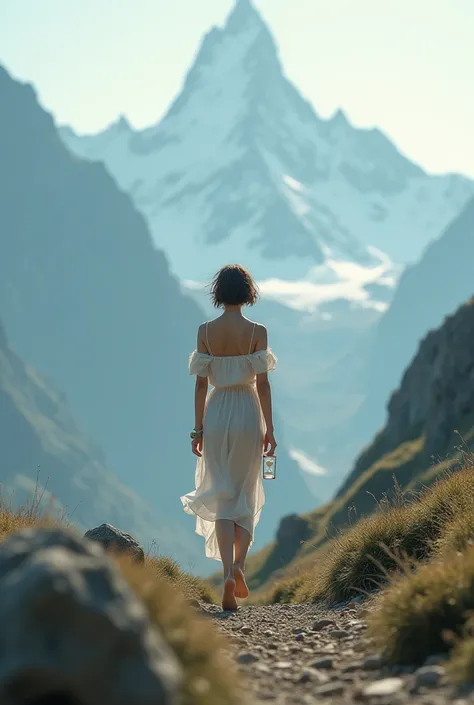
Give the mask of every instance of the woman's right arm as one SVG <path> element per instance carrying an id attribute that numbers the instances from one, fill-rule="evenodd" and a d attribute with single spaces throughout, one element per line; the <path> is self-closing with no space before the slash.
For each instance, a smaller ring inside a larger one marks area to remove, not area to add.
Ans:
<path id="1" fill-rule="evenodd" d="M 264 444 L 264 451 L 270 456 L 274 455 L 277 444 L 274 434 L 272 402 L 272 396 L 270 383 L 267 372 L 256 375 L 256 381 L 257 391 L 259 398 L 263 416 L 265 421 L 266 429 Z M 268 336 L 266 328 L 259 324 L 257 334 L 257 340 L 256 351 L 262 351 L 267 349 L 268 345 Z"/>
<path id="2" fill-rule="evenodd" d="M 206 377 L 196 376 L 195 389 L 195 421 L 194 430 L 202 433 L 203 425 L 203 420 L 208 389 L 208 378 Z M 202 454 L 203 438 L 202 435 L 192 441 L 192 445 L 193 453 L 200 458 Z M 198 352 L 207 352 L 203 339 L 203 327 L 201 326 L 198 331 L 197 342 L 197 348 Z"/>

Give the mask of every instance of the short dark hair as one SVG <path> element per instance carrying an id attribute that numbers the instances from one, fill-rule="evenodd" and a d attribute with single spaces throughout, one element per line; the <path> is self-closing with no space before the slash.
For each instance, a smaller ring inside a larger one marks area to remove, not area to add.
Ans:
<path id="1" fill-rule="evenodd" d="M 251 306 L 255 304 L 259 297 L 259 293 L 257 285 L 248 270 L 240 264 L 231 264 L 223 267 L 217 272 L 212 281 L 210 287 L 210 294 L 213 305 L 217 308 L 227 305 L 247 305 Z"/>

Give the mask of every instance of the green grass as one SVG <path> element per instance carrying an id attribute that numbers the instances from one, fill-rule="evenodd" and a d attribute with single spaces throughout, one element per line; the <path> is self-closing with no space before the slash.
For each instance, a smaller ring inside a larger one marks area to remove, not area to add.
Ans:
<path id="1" fill-rule="evenodd" d="M 458 683 L 474 683 L 474 620 L 472 616 L 467 619 L 465 624 L 463 638 L 454 642 L 450 661 L 448 664 L 448 673 L 453 680 Z"/>
<path id="2" fill-rule="evenodd" d="M 469 465 L 462 471 L 453 473 L 440 479 L 431 487 L 414 494 L 406 495 L 398 487 L 393 491 L 391 502 L 387 499 L 379 503 L 377 511 L 370 516 L 361 519 L 352 527 L 341 532 L 327 544 L 313 554 L 311 567 L 288 582 L 288 577 L 272 589 L 270 596 L 271 601 L 291 601 L 314 600 L 343 601 L 363 593 L 369 593 L 380 588 L 389 581 L 391 575 L 400 570 L 401 564 L 407 561 L 426 561 L 445 550 L 450 550 L 453 546 L 461 547 L 470 541 L 474 534 L 474 466 Z"/>
<path id="3" fill-rule="evenodd" d="M 209 604 L 217 604 L 218 600 L 214 591 L 207 581 L 191 575 L 183 571 L 177 562 L 168 557 L 147 558 L 147 562 L 151 570 L 158 578 L 162 578 L 177 586 L 186 597 L 190 599 L 197 599 L 202 602 Z"/>
<path id="4" fill-rule="evenodd" d="M 370 634 L 375 638 L 388 661 L 397 664 L 420 664 L 431 654 L 449 652 L 456 638 L 461 638 L 465 630 L 470 611 L 474 610 L 474 549 L 470 548 L 464 553 L 436 559 L 420 567 L 414 572 L 397 577 L 378 599 L 378 603 L 369 622 Z"/>

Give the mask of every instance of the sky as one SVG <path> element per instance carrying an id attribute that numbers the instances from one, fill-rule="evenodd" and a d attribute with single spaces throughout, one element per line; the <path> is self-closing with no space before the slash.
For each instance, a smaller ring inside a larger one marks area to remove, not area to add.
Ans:
<path id="1" fill-rule="evenodd" d="M 378 127 L 390 136 L 402 151 L 431 172 L 458 171 L 474 177 L 474 92 L 471 85 L 474 73 L 473 0 L 254 0 L 277 40 L 286 73 L 323 118 L 342 107 L 355 126 Z M 68 124 L 81 133 L 99 131 L 123 113 L 137 129 L 157 122 L 178 92 L 204 34 L 214 25 L 223 23 L 235 0 L 0 0 L 0 62 L 16 77 L 34 83 L 43 105 L 54 113 L 59 124 Z"/>

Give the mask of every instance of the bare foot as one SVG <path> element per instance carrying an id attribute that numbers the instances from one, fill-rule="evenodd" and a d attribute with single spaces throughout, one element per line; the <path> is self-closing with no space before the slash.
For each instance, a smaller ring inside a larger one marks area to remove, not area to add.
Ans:
<path id="1" fill-rule="evenodd" d="M 234 611 L 238 609 L 238 606 L 235 598 L 236 582 L 233 577 L 228 577 L 225 582 L 224 586 L 222 602 L 222 606 L 223 610 L 228 611 Z"/>
<path id="2" fill-rule="evenodd" d="M 242 569 L 238 566 L 234 565 L 234 578 L 236 583 L 235 596 L 241 599 L 246 599 L 249 594 L 249 590 L 246 582 L 244 573 Z"/>

